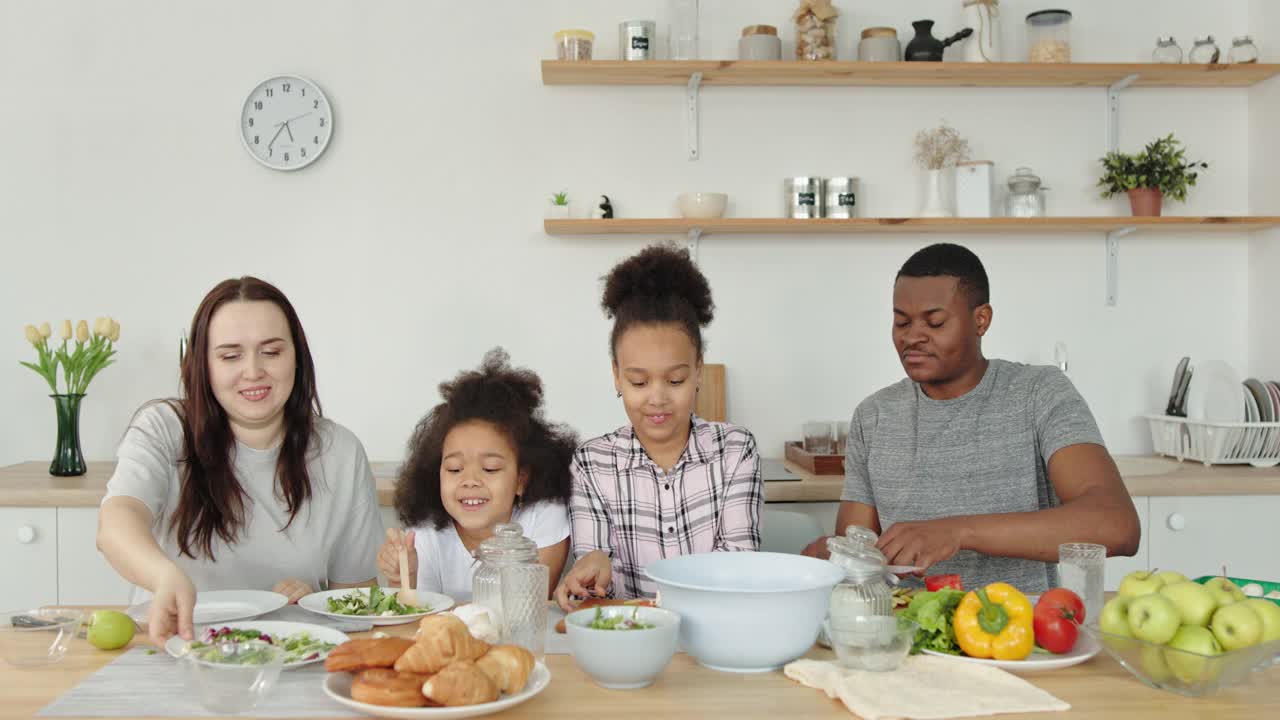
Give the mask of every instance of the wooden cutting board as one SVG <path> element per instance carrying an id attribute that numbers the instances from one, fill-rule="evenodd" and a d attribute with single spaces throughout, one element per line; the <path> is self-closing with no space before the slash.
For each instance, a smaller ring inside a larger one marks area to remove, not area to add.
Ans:
<path id="1" fill-rule="evenodd" d="M 698 416 L 708 421 L 721 422 L 727 422 L 726 405 L 725 364 L 719 364 L 703 363 L 698 394 L 695 406 L 695 411 Z"/>

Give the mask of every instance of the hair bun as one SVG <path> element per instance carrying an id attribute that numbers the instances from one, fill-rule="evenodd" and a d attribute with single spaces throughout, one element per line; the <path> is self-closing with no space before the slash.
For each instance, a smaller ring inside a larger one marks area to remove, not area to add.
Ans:
<path id="1" fill-rule="evenodd" d="M 463 373 L 451 381 L 441 383 L 438 390 L 446 403 L 458 403 L 465 406 L 476 405 L 495 407 L 516 407 L 531 416 L 541 407 L 543 399 L 543 387 L 540 378 L 531 370 L 511 367 L 508 352 L 497 346 L 486 353 L 479 369 Z"/>
<path id="2" fill-rule="evenodd" d="M 608 318 L 615 318 L 624 304 L 638 300 L 650 304 L 661 304 L 677 298 L 682 299 L 691 307 L 700 326 L 707 326 L 713 320 L 714 306 L 708 281 L 692 261 L 687 250 L 678 248 L 674 244 L 664 243 L 649 246 L 637 254 L 617 265 L 607 276 L 601 304 Z"/>

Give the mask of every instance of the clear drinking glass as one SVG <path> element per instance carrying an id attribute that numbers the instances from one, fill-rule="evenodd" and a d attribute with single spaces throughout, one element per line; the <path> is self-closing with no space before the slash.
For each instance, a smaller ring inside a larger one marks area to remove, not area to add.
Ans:
<path id="1" fill-rule="evenodd" d="M 835 423 L 834 446 L 835 454 L 840 455 L 845 454 L 850 425 L 848 421 L 838 421 Z"/>
<path id="2" fill-rule="evenodd" d="M 282 669 L 284 651 L 281 647 L 257 640 L 238 642 L 221 642 L 191 650 L 181 659 L 189 693 L 196 696 L 204 708 L 219 714 L 233 714 L 248 711 L 262 702 L 276 684 Z"/>
<path id="3" fill-rule="evenodd" d="M 807 422 L 803 426 L 804 448 L 807 453 L 818 455 L 830 455 L 834 450 L 834 445 L 832 431 L 832 423 L 828 421 Z"/>
<path id="4" fill-rule="evenodd" d="M 1081 597 L 1085 606 L 1085 624 L 1097 625 L 1104 600 L 1106 547 L 1102 545 L 1087 543 L 1067 543 L 1059 545 L 1059 581 L 1061 587 L 1071 590 Z"/>
<path id="5" fill-rule="evenodd" d="M 669 60 L 692 60 L 698 58 L 699 24 L 699 0 L 668 0 L 667 5 L 669 24 Z"/>

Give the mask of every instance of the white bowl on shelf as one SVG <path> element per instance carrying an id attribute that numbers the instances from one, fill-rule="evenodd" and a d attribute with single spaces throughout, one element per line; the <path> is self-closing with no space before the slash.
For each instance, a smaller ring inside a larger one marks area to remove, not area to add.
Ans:
<path id="1" fill-rule="evenodd" d="M 689 219 L 711 219 L 723 217 L 726 209 L 728 196 L 724 193 L 715 193 L 693 192 L 680 194 L 677 199 L 677 205 L 682 217 Z"/>

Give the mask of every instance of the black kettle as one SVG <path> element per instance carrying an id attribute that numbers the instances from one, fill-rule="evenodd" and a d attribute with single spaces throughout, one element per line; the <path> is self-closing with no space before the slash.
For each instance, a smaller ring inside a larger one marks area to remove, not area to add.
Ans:
<path id="1" fill-rule="evenodd" d="M 906 61 L 919 61 L 942 62 L 944 50 L 951 45 L 972 35 L 973 28 L 965 28 L 944 40 L 940 40 L 933 36 L 932 31 L 935 22 L 931 20 L 920 20 L 912 23 L 916 35 L 907 46 L 904 55 Z"/>

